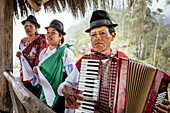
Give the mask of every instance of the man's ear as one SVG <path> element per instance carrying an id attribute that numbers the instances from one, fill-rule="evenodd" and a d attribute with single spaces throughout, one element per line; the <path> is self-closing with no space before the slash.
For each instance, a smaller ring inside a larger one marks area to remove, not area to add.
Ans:
<path id="1" fill-rule="evenodd" d="M 116 35 L 116 33 L 114 32 L 112 32 L 112 36 L 111 41 L 113 41 L 115 39 Z"/>

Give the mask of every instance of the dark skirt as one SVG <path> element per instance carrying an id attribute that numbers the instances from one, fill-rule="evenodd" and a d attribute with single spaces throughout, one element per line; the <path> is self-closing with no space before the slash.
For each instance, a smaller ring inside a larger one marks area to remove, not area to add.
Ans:
<path id="1" fill-rule="evenodd" d="M 40 97 L 41 92 L 42 88 L 41 85 L 37 86 L 32 86 L 32 84 L 24 84 L 25 87 L 39 99 Z"/>
<path id="2" fill-rule="evenodd" d="M 64 113 L 65 107 L 65 100 L 64 96 L 59 96 L 59 97 L 57 101 L 52 110 L 56 112 L 57 113 Z"/>

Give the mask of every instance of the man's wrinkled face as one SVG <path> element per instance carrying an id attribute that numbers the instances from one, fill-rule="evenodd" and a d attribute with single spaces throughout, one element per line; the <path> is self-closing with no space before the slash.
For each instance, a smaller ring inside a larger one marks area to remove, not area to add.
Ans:
<path id="1" fill-rule="evenodd" d="M 103 27 L 99 27 L 92 29 L 90 33 L 91 37 L 91 41 L 93 49 L 98 52 L 103 53 L 103 54 L 110 53 L 110 49 L 111 41 L 113 41 L 116 35 L 116 34 L 114 31 L 111 35 L 107 26 L 101 26 Z"/>
<path id="2" fill-rule="evenodd" d="M 24 27 L 25 31 L 28 36 L 32 36 L 36 34 L 34 33 L 39 29 L 35 27 L 35 25 L 28 21 L 26 21 L 24 25 Z"/>

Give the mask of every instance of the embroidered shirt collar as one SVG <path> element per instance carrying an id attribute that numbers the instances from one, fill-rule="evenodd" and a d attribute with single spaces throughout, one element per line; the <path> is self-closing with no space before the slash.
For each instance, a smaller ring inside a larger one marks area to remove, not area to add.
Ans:
<path id="1" fill-rule="evenodd" d="M 111 53 L 111 55 L 106 55 L 96 51 L 93 49 L 91 49 L 91 52 L 97 54 L 102 55 L 100 56 L 105 56 L 109 58 L 114 57 L 117 53 L 117 51 L 113 52 L 113 51 L 110 47 Z"/>

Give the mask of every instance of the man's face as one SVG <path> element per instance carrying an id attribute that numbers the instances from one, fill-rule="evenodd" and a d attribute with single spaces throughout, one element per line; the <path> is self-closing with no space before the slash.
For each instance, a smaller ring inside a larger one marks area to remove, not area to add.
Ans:
<path id="1" fill-rule="evenodd" d="M 32 36 L 36 34 L 34 33 L 39 29 L 35 27 L 35 25 L 28 21 L 26 21 L 24 25 L 24 27 L 25 31 L 28 36 Z"/>
<path id="2" fill-rule="evenodd" d="M 92 46 L 94 50 L 103 54 L 110 55 L 111 53 L 110 49 L 111 41 L 113 41 L 116 35 L 116 34 L 114 31 L 111 35 L 109 32 L 109 31 L 108 27 L 104 26 L 100 27 L 98 27 L 91 30 L 90 34 L 91 36 L 91 40 Z"/>

